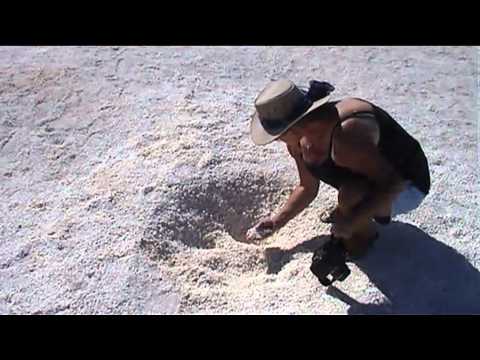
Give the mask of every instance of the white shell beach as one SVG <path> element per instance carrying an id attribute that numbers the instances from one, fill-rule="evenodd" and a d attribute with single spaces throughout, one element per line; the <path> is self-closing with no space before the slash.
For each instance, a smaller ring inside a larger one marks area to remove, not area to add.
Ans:
<path id="1" fill-rule="evenodd" d="M 239 47 L 104 47 L 0 47 L 0 308 L 0 314 L 459 314 L 480 313 L 479 154 L 479 50 L 474 47 Z M 265 240 L 249 244 L 242 241 L 247 230 L 262 217 L 278 210 L 298 180 L 295 166 L 284 145 L 276 142 L 263 147 L 255 146 L 249 138 L 249 123 L 256 95 L 271 79 L 286 78 L 305 86 L 311 78 L 334 84 L 333 100 L 351 96 L 367 99 L 385 109 L 421 143 L 430 164 L 432 190 L 418 209 L 396 218 L 390 226 L 379 226 L 381 236 L 365 258 L 349 265 L 353 274 L 329 289 L 322 287 L 309 269 L 313 250 L 328 238 L 329 226 L 320 222 L 321 213 L 335 204 L 337 192 L 323 184 L 313 204 L 281 230 Z"/>

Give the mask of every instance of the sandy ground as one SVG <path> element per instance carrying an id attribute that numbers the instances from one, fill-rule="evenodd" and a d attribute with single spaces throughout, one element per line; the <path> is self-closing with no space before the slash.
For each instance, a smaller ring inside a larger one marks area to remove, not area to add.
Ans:
<path id="1" fill-rule="evenodd" d="M 478 170 L 478 48 L 467 47 L 1 47 L 0 56 L 0 314 L 317 314 L 480 313 L 480 269 Z M 308 270 L 313 249 L 324 241 L 329 227 L 319 222 L 319 213 L 334 204 L 335 192 L 323 184 L 314 203 L 278 233 L 260 244 L 241 243 L 244 231 L 261 217 L 279 208 L 297 181 L 295 167 L 281 143 L 256 148 L 248 138 L 248 126 L 255 96 L 269 80 L 281 77 L 306 85 L 309 79 L 327 80 L 337 86 L 333 97 L 356 96 L 368 99 L 387 109 L 423 146 L 431 165 L 432 191 L 419 209 L 380 229 L 381 237 L 367 257 L 351 265 L 352 276 L 328 290 L 322 287 Z"/>

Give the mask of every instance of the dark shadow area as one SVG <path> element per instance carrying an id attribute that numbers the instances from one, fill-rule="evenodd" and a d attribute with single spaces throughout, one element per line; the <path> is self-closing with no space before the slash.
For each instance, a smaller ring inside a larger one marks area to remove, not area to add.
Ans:
<path id="1" fill-rule="evenodd" d="M 384 315 L 393 314 L 392 308 L 392 304 L 388 301 L 379 304 L 377 303 L 367 304 L 359 302 L 348 295 L 339 289 L 334 285 L 332 285 L 327 288 L 326 292 L 327 294 L 340 300 L 350 306 L 348 310 L 348 314 L 353 315 Z"/>
<path id="2" fill-rule="evenodd" d="M 389 226 L 379 226 L 380 236 L 366 256 L 354 262 L 368 277 L 373 284 L 382 292 L 387 299 L 386 303 L 376 304 L 363 304 L 353 299 L 333 286 L 328 289 L 327 293 L 350 305 L 348 314 L 480 314 L 480 272 L 469 263 L 466 258 L 451 247 L 435 239 L 413 225 L 393 221 Z M 269 272 L 276 273 L 290 260 L 295 253 L 312 251 L 324 242 L 328 240 L 328 236 L 319 236 L 302 243 L 289 250 L 270 249 L 266 256 Z"/>
<path id="3" fill-rule="evenodd" d="M 274 273 L 275 274 L 281 271 L 282 268 L 292 260 L 293 256 L 297 253 L 313 253 L 315 249 L 316 249 L 324 244 L 330 239 L 330 235 L 321 235 L 301 243 L 290 249 L 283 249 L 276 247 L 267 248 L 264 253 L 267 265 L 267 273 L 270 274 Z"/>
<path id="4" fill-rule="evenodd" d="M 480 313 L 480 272 L 469 263 L 466 258 L 451 247 L 435 239 L 416 227 L 411 225 L 399 222 L 394 222 L 390 225 L 379 229 L 380 237 L 368 254 L 360 260 L 356 261 L 356 265 L 368 276 L 370 280 L 389 300 L 392 313 L 416 314 L 467 314 Z M 349 313 L 357 313 L 359 309 L 351 307 Z M 379 310 L 384 310 L 384 306 L 380 305 Z"/>

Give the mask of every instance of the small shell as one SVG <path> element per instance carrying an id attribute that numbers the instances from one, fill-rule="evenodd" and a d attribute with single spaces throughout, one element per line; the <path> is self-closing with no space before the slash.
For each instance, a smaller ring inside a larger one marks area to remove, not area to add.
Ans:
<path id="1" fill-rule="evenodd" d="M 252 239 L 255 240 L 263 239 L 265 237 L 271 234 L 273 230 L 269 229 L 258 229 L 257 227 L 253 227 L 247 231 L 247 236 Z"/>

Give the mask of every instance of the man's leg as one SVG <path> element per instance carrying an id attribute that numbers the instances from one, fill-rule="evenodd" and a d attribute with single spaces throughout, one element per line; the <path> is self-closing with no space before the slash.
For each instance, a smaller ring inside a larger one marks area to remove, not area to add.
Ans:
<path id="1" fill-rule="evenodd" d="M 343 208 L 343 212 L 347 213 L 361 201 L 369 190 L 368 186 L 368 182 L 361 181 L 353 182 L 353 181 L 343 185 L 339 190 L 338 197 L 338 204 L 335 208 L 326 210 L 320 215 L 320 220 L 325 223 L 335 223 L 335 220 L 339 213 L 339 208 Z M 380 219 L 379 223 L 388 223 L 392 210 L 392 202 L 387 201 L 379 206 L 375 219 Z"/>
<path id="2" fill-rule="evenodd" d="M 342 242 L 350 255 L 353 256 L 361 256 L 367 249 L 369 245 L 377 235 L 376 225 L 370 216 L 363 219 L 360 219 L 352 230 L 352 237 L 348 239 L 342 239 Z M 352 181 L 342 185 L 338 193 L 338 205 L 334 212 L 340 216 L 349 216 L 356 205 L 360 203 L 368 193 L 371 185 L 368 181 Z"/>

